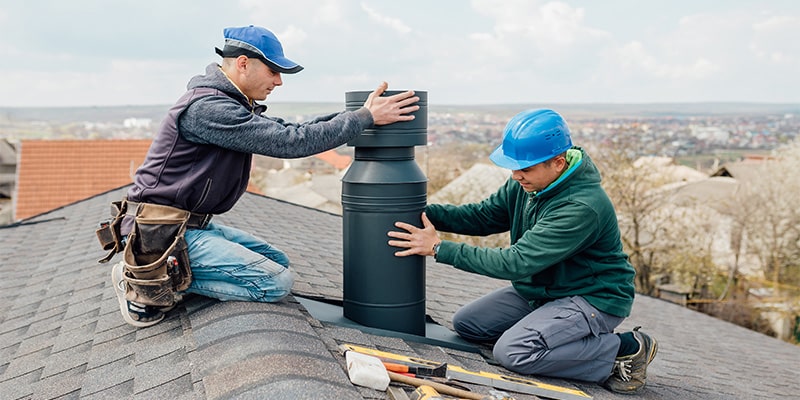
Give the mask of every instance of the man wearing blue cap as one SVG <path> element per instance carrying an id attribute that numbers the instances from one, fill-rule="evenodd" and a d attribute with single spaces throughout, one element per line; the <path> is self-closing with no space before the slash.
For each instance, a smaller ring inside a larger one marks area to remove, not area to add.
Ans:
<path id="1" fill-rule="evenodd" d="M 389 232 L 389 244 L 403 249 L 396 256 L 420 255 L 434 256 L 437 262 L 448 264 L 465 271 L 511 281 L 511 285 L 481 297 L 458 310 L 452 319 L 458 335 L 472 341 L 494 343 L 493 356 L 502 365 L 514 372 L 597 382 L 618 393 L 634 393 L 644 388 L 647 367 L 657 353 L 657 341 L 637 329 L 616 335 L 612 332 L 630 313 L 634 296 L 634 270 L 623 251 L 615 210 L 603 188 L 598 170 L 584 150 L 572 145 L 568 125 L 558 113 L 548 109 L 526 110 L 512 118 L 505 128 L 503 141 L 489 157 L 495 164 L 512 171 L 511 178 L 493 194 L 479 203 L 462 205 L 429 205 L 422 216 L 423 228 L 400 222 L 395 225 L 407 232 Z M 510 232 L 511 245 L 507 248 L 483 248 L 439 239 L 436 226 L 442 231 L 481 236 L 504 232 Z"/>
<path id="2" fill-rule="evenodd" d="M 190 79 L 186 92 L 170 110 L 152 144 L 143 165 L 138 169 L 115 222 L 119 221 L 119 237 L 113 251 L 124 251 L 123 261 L 112 268 L 112 278 L 124 320 L 133 326 L 144 327 L 156 324 L 184 293 L 194 293 L 222 300 L 274 302 L 288 295 L 294 282 L 288 258 L 282 251 L 245 232 L 211 221 L 213 216 L 230 210 L 247 189 L 253 153 L 281 158 L 305 157 L 343 145 L 370 126 L 412 120 L 418 98 L 410 91 L 390 96 L 381 96 L 388 86 L 384 81 L 369 97 L 361 109 L 323 116 L 308 122 L 297 124 L 262 115 L 266 107 L 258 103 L 283 83 L 281 75 L 298 73 L 303 67 L 285 56 L 281 43 L 273 33 L 263 27 L 251 26 L 224 28 L 224 47 L 215 51 L 222 56 L 221 64 L 211 63 L 203 74 Z"/>

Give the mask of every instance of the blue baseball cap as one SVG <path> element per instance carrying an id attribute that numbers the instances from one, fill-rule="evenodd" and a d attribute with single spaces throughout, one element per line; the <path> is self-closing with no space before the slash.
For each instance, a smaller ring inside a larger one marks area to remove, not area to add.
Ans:
<path id="1" fill-rule="evenodd" d="M 223 57 L 237 57 L 241 55 L 258 59 L 265 63 L 269 68 L 277 72 L 291 74 L 299 72 L 304 68 L 300 65 L 284 56 L 282 45 L 274 34 L 265 28 L 250 25 L 245 27 L 231 27 L 223 29 L 225 44 L 223 49 L 215 48 L 217 54 Z"/>

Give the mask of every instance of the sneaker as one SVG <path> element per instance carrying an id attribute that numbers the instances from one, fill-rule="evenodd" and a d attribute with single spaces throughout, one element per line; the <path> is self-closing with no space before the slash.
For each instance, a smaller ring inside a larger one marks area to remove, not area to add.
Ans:
<path id="1" fill-rule="evenodd" d="M 161 308 L 157 307 L 144 305 L 132 302 L 126 300 L 125 295 L 127 290 L 127 286 L 123 278 L 123 274 L 124 262 L 119 262 L 112 267 L 111 279 L 118 299 L 121 313 L 125 322 L 135 327 L 148 327 L 156 324 L 165 318 L 164 312 L 169 311 L 166 309 L 171 309 L 175 306 Z"/>
<path id="2" fill-rule="evenodd" d="M 646 371 L 647 367 L 652 361 L 656 355 L 658 346 L 657 341 L 650 336 L 644 333 L 639 331 L 640 327 L 633 328 L 634 337 L 640 345 L 638 351 L 631 355 L 617 357 L 610 377 L 605 381 L 604 386 L 611 391 L 624 394 L 633 394 L 638 392 L 645 386 L 646 380 Z"/>

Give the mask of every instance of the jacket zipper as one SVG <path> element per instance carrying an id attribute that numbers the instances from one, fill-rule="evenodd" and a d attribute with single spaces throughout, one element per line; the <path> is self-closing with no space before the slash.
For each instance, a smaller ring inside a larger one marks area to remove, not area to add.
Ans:
<path id="1" fill-rule="evenodd" d="M 526 203 L 524 210 L 525 212 L 524 217 L 525 221 L 524 230 L 530 229 L 535 222 L 535 203 L 536 197 L 534 193 L 528 193 L 528 199 Z"/>

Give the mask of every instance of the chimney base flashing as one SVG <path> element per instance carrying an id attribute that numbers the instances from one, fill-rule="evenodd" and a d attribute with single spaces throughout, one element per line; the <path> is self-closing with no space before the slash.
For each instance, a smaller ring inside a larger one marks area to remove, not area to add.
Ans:
<path id="1" fill-rule="evenodd" d="M 343 316 L 343 306 L 331 303 L 328 299 L 317 300 L 295 295 L 293 297 L 316 319 L 325 323 L 359 330 L 365 333 L 387 337 L 394 337 L 409 341 L 454 349 L 474 353 L 480 352 L 477 346 L 459 337 L 456 333 L 445 327 L 434 322 L 430 322 L 426 315 L 425 336 L 365 326 Z"/>

